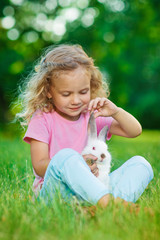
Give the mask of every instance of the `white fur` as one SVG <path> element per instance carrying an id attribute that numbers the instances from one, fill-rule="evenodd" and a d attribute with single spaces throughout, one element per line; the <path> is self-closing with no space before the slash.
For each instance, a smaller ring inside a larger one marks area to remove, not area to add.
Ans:
<path id="1" fill-rule="evenodd" d="M 106 136 L 107 134 L 107 130 L 109 130 L 105 127 L 102 129 L 98 137 L 97 138 L 97 133 L 95 133 L 96 129 L 95 119 L 94 119 L 93 115 L 92 115 L 88 125 L 93 125 L 88 127 L 91 129 L 90 131 L 94 131 L 94 134 L 93 132 L 89 132 L 88 141 L 88 142 L 85 148 L 83 149 L 82 154 L 82 155 L 91 154 L 97 157 L 96 163 L 99 170 L 99 174 L 98 178 L 108 189 L 109 187 L 109 176 L 111 165 L 111 155 L 108 150 L 108 147 L 105 141 Z M 105 158 L 100 157 L 103 153 L 105 156 Z M 94 123 L 94 128 L 93 126 Z M 103 135 L 105 136 L 102 136 Z"/>

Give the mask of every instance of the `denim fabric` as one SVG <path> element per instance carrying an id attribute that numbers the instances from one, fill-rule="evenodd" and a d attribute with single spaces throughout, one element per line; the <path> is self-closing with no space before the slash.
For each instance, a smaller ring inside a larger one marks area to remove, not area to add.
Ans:
<path id="1" fill-rule="evenodd" d="M 136 202 L 138 199 L 142 194 L 148 185 L 149 183 L 153 178 L 153 171 L 151 165 L 143 157 L 139 156 L 134 156 L 123 164 L 121 167 L 111 173 L 110 173 L 111 193 L 112 193 L 114 197 L 119 197 L 127 201 L 134 202 Z"/>
<path id="2" fill-rule="evenodd" d="M 115 197 L 119 197 L 127 201 L 135 202 L 140 196 L 144 191 L 147 186 L 153 177 L 153 171 L 151 166 L 143 157 L 137 156 L 132 158 L 126 162 L 119 168 L 111 173 L 110 174 L 110 189 L 107 189 L 104 184 L 99 181 L 91 172 L 90 169 L 81 155 L 77 152 L 71 149 L 67 148 L 60 151 L 52 158 L 45 174 L 43 186 L 40 192 L 40 199 L 42 199 L 47 203 L 53 199 L 57 190 L 60 192 L 62 197 L 65 201 L 70 201 L 75 195 L 78 200 L 86 202 L 93 204 L 97 203 L 100 198 L 106 194 L 111 193 Z"/>

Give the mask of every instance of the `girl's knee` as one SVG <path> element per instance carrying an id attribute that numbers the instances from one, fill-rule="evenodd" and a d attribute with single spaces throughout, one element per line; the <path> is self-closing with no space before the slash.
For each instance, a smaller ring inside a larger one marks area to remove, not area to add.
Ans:
<path id="1" fill-rule="evenodd" d="M 75 159 L 77 159 L 77 160 L 82 158 L 82 156 L 76 151 L 70 148 L 65 148 L 61 150 L 55 154 L 52 158 L 50 162 L 50 165 L 54 165 L 55 166 L 56 164 L 56 167 L 60 167 L 60 168 L 64 165 L 66 161 L 71 161 Z"/>
<path id="2" fill-rule="evenodd" d="M 79 161 L 83 161 L 83 157 L 76 151 L 72 149 L 66 148 L 65 148 L 61 150 L 54 155 L 49 164 L 46 172 L 45 177 L 50 176 L 55 176 L 55 178 L 61 179 L 63 170 L 66 166 L 73 168 L 73 167 L 77 165 L 75 164 Z"/>
<path id="3" fill-rule="evenodd" d="M 54 155 L 54 157 L 56 157 L 61 158 L 61 159 L 65 157 L 66 158 L 67 158 L 74 155 L 78 155 L 80 154 L 76 151 L 70 148 L 65 148 L 61 150 Z"/>
<path id="4" fill-rule="evenodd" d="M 122 165 L 120 169 L 116 171 L 115 172 L 112 177 L 112 192 L 114 196 L 115 197 L 119 197 L 127 201 L 135 202 L 143 192 L 149 183 L 153 178 L 153 172 L 152 168 L 150 164 L 144 157 L 140 156 L 134 156 Z"/>
<path id="5" fill-rule="evenodd" d="M 140 165 L 149 171 L 149 173 L 152 180 L 154 173 L 153 175 L 153 170 L 150 164 L 144 157 L 140 156 L 136 155 L 138 156 L 133 156 L 135 157 L 131 158 L 132 163 L 133 163 L 138 166 Z"/>

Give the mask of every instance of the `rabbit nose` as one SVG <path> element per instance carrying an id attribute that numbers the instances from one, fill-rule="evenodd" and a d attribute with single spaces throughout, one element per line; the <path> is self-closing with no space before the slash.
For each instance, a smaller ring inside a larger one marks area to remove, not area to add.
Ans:
<path id="1" fill-rule="evenodd" d="M 102 159 L 106 157 L 105 154 L 101 154 L 101 157 Z"/>

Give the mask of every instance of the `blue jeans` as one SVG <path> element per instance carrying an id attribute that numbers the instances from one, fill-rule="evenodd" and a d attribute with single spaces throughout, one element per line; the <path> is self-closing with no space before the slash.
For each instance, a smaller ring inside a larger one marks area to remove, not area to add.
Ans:
<path id="1" fill-rule="evenodd" d="M 151 166 L 143 157 L 139 156 L 135 156 L 130 159 L 124 163 L 121 167 L 111 173 L 110 174 L 110 189 L 108 189 L 92 174 L 90 169 L 81 155 L 77 152 L 71 149 L 67 148 L 58 152 L 51 160 L 45 174 L 44 181 L 39 197 L 47 203 L 53 199 L 57 190 L 60 191 L 62 198 L 66 201 L 70 201 L 74 196 L 78 199 L 85 202 L 86 201 L 92 204 L 96 204 L 104 195 L 110 193 L 115 197 L 119 197 L 127 201 L 136 202 L 143 192 L 149 183 L 153 178 L 153 171 Z"/>

